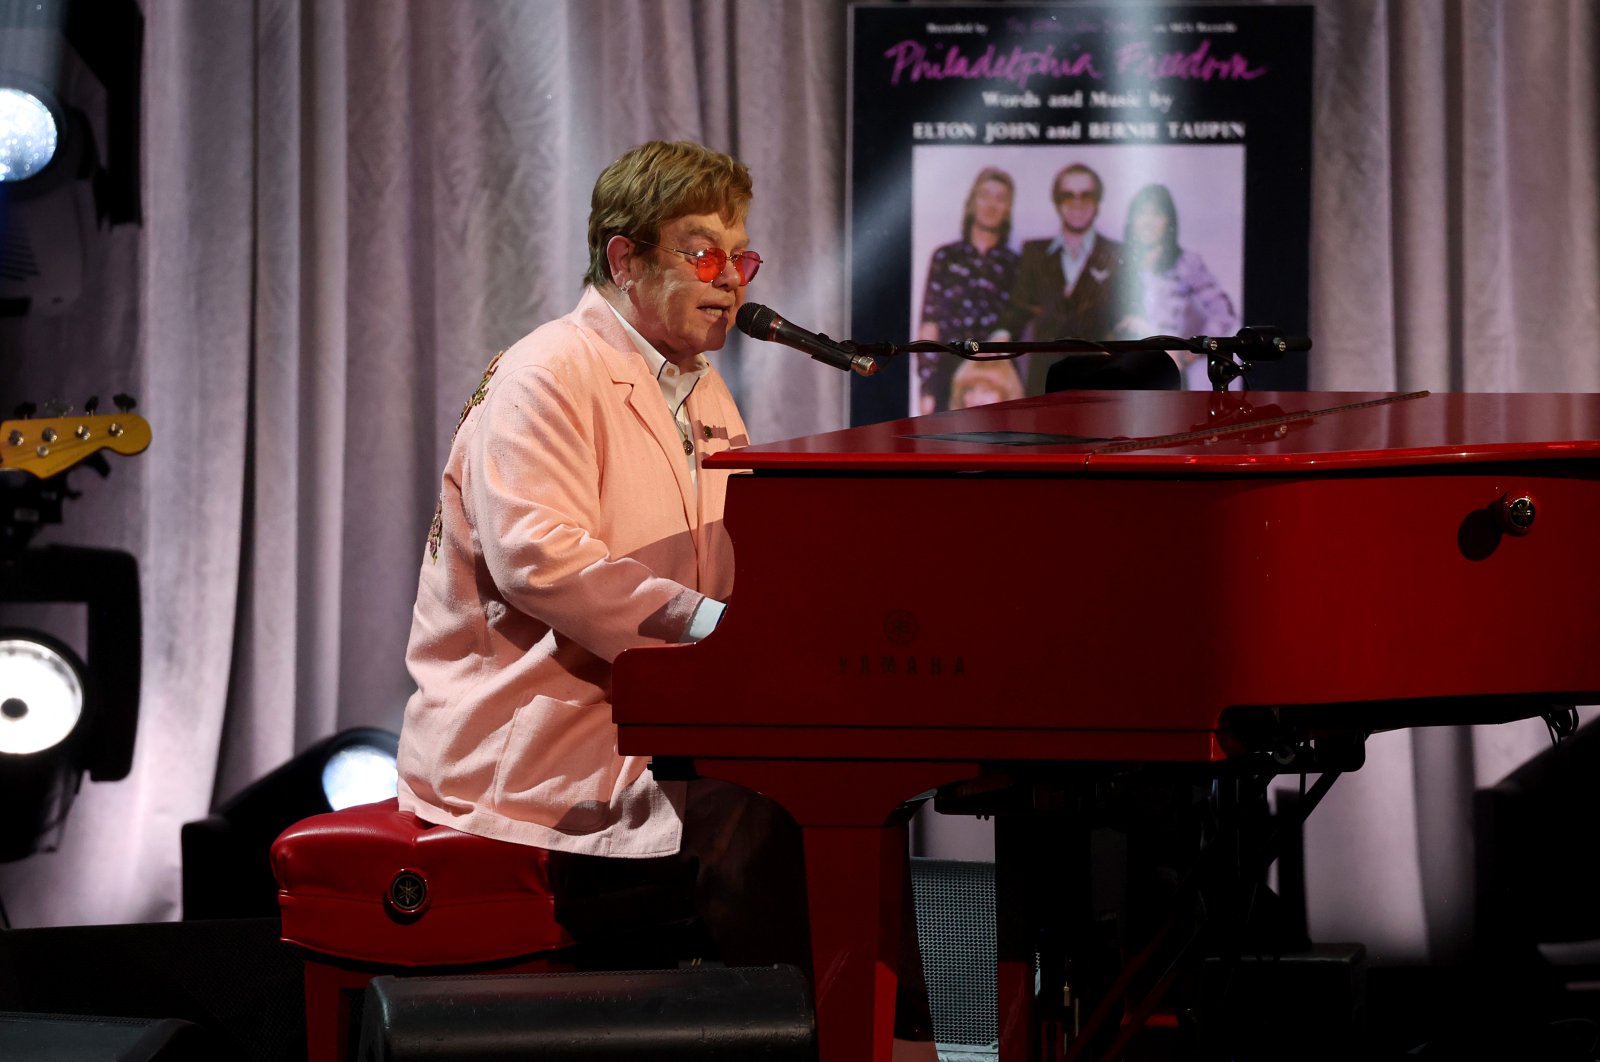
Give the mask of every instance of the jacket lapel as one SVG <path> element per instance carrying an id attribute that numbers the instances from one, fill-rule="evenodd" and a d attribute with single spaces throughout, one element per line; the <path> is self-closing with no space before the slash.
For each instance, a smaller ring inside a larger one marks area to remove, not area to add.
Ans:
<path id="1" fill-rule="evenodd" d="M 691 528 L 697 524 L 698 508 L 683 449 L 683 440 L 661 394 L 657 381 L 651 377 L 646 364 L 614 312 L 597 290 L 589 287 L 572 315 L 576 323 L 593 336 L 596 347 L 623 401 L 643 428 L 656 442 L 662 457 L 670 467 L 679 491 L 686 522 Z"/>

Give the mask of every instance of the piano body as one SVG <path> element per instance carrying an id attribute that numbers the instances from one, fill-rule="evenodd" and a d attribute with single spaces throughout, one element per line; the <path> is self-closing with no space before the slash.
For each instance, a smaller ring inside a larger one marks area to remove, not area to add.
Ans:
<path id="1" fill-rule="evenodd" d="M 747 472 L 730 477 L 726 517 L 738 560 L 736 596 L 720 627 L 700 644 L 625 652 L 615 667 L 614 708 L 622 750 L 758 789 L 786 806 L 805 831 L 819 1045 L 823 1062 L 889 1058 L 904 831 L 895 809 L 917 794 L 1019 764 L 1231 763 L 1255 757 L 1295 771 L 1322 738 L 1414 725 L 1500 721 L 1600 700 L 1600 549 L 1600 395 L 1205 392 L 1070 392 L 846 430 L 715 455 L 706 465 Z M 1001 956 L 1001 1058 L 1021 1058 L 1032 971 Z"/>

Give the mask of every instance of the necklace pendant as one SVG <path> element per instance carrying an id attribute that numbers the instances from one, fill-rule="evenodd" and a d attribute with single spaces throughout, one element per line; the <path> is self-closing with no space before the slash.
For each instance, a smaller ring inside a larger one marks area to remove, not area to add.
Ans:
<path id="1" fill-rule="evenodd" d="M 694 448 L 692 442 L 686 438 L 683 441 L 683 449 L 686 456 L 692 456 L 694 452 Z"/>

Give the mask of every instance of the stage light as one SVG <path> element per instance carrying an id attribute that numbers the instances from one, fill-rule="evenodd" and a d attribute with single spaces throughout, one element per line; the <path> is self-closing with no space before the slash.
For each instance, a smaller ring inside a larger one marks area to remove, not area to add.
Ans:
<path id="1" fill-rule="evenodd" d="M 61 133 L 58 121 L 50 106 L 38 96 L 24 89 L 13 87 L 0 87 L 0 182 L 16 182 L 31 178 L 46 168 L 55 157 Z"/>
<path id="2" fill-rule="evenodd" d="M 37 632 L 6 632 L 0 635 L 0 795 L 5 807 L 0 819 L 0 861 L 14 861 L 55 846 L 55 837 L 65 820 L 78 787 L 79 771 L 74 767 L 72 742 L 81 722 L 85 705 L 83 668 L 69 648 Z"/>
<path id="3" fill-rule="evenodd" d="M 395 750 L 359 740 L 332 753 L 324 764 L 321 777 L 324 793 L 332 811 L 386 799 L 395 795 L 397 790 L 397 766 Z"/>
<path id="4" fill-rule="evenodd" d="M 7 267 L 0 271 L 0 316 L 61 313 L 73 306 L 82 293 L 91 263 L 109 247 L 107 227 L 140 220 L 138 156 L 143 19 L 137 0 L 0 0 L 0 246 Z"/>
<path id="5" fill-rule="evenodd" d="M 0 755 L 29 755 L 45 752 L 66 742 L 82 717 L 84 702 L 83 669 L 64 647 L 58 648 L 40 636 L 31 634 L 0 637 Z"/>
<path id="6" fill-rule="evenodd" d="M 86 773 L 93 782 L 126 778 L 131 766 L 139 703 L 141 622 L 137 563 L 123 551 L 60 546 L 0 552 L 0 605 L 82 605 L 85 616 L 82 658 L 52 633 L 14 628 L 0 631 L 0 863 L 55 849 L 68 813 Z"/>
<path id="7" fill-rule="evenodd" d="M 277 885 L 270 867 L 270 845 L 284 829 L 309 816 L 393 797 L 396 793 L 398 734 L 365 726 L 340 732 L 316 743 L 223 802 L 206 818 L 183 824 L 181 836 L 184 919 L 269 917 L 277 915 Z"/>

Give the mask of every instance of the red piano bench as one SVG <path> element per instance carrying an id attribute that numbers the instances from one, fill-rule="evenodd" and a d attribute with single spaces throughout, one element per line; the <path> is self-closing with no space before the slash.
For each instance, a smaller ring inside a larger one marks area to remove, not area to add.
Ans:
<path id="1" fill-rule="evenodd" d="M 489 839 L 430 824 L 399 810 L 395 799 L 306 818 L 280 834 L 270 855 L 278 884 L 282 939 L 304 950 L 308 1062 L 336 1062 L 353 1056 L 355 1012 L 368 981 L 378 974 L 457 972 L 541 972 L 570 969 L 574 941 L 557 921 L 547 873 L 547 850 Z"/>

